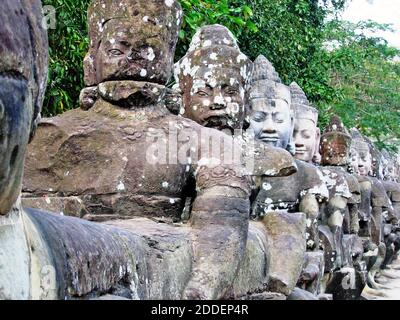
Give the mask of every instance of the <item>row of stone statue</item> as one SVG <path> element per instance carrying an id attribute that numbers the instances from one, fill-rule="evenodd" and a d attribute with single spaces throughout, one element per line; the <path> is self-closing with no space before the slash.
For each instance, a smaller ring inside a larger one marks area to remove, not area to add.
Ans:
<path id="1" fill-rule="evenodd" d="M 318 111 L 310 105 L 302 89 L 295 82 L 289 87 L 283 84 L 270 62 L 262 55 L 252 62 L 241 52 L 235 39 L 229 30 L 219 25 L 205 26 L 196 33 L 186 55 L 172 68 L 183 12 L 177 0 L 93 0 L 88 12 L 90 47 L 84 62 L 86 87 L 81 93 L 81 108 L 69 111 L 57 117 L 40 120 L 40 110 L 45 88 L 47 65 L 47 35 L 41 23 L 40 2 L 28 0 L 5 0 L 0 12 L 0 51 L 4 53 L 0 63 L 0 146 L 1 150 L 0 199 L 0 298 L 5 299 L 262 299 L 355 299 L 380 295 L 379 277 L 396 257 L 400 246 L 400 200 L 399 165 L 386 153 L 380 153 L 371 142 L 354 129 L 348 132 L 338 117 L 334 117 L 321 136 L 318 126 Z M 177 83 L 173 90 L 167 87 L 173 72 Z M 21 183 L 26 149 L 25 176 Z"/>

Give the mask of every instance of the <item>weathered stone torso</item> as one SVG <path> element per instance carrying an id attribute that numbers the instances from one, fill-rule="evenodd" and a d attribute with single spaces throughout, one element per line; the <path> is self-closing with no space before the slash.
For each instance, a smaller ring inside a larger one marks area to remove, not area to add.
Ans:
<path id="1" fill-rule="evenodd" d="M 324 183 L 319 169 L 312 165 L 302 161 L 296 160 L 296 164 L 298 168 L 298 172 L 286 177 L 264 177 L 262 186 L 256 198 L 253 211 L 253 215 L 259 216 L 275 210 L 285 210 L 289 212 L 298 212 L 301 199 L 308 193 L 314 194 L 318 198 L 322 200 L 327 198 L 327 194 L 326 187 Z"/>
<path id="2" fill-rule="evenodd" d="M 192 197 L 196 187 L 191 178 L 194 174 L 195 165 L 201 157 L 200 138 L 209 138 L 204 133 L 209 133 L 218 138 L 226 135 L 215 130 L 204 128 L 189 120 L 170 114 L 161 102 L 134 110 L 122 109 L 100 98 L 90 110 L 72 110 L 58 117 L 46 120 L 41 123 L 35 139 L 30 147 L 30 151 L 27 159 L 24 189 L 26 198 L 46 196 L 44 201 L 49 202 L 60 198 L 77 197 L 84 205 L 86 219 L 105 220 L 138 216 L 163 217 L 180 220 L 186 197 Z M 224 179 L 233 172 L 219 172 L 215 170 L 203 176 L 202 182 L 209 187 L 224 177 Z M 191 155 L 197 158 L 192 160 Z M 160 85 L 153 88 L 159 89 Z"/>
<path id="3" fill-rule="evenodd" d="M 394 181 L 383 181 L 384 186 L 387 194 L 391 202 L 394 211 L 394 215 L 398 221 L 400 218 L 400 184 Z"/>

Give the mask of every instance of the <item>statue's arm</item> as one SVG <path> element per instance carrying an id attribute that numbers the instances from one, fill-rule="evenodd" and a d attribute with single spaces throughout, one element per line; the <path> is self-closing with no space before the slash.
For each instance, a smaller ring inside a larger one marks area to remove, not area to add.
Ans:
<path id="1" fill-rule="evenodd" d="M 247 239 L 250 209 L 250 184 L 247 176 L 244 172 L 242 167 L 234 165 L 224 165 L 210 166 L 210 159 L 203 158 L 195 168 L 196 189 L 197 193 L 193 203 L 190 222 L 193 232 L 194 263 L 191 278 L 184 293 L 184 299 L 220 299 L 226 297 L 236 276 L 245 252 Z"/>

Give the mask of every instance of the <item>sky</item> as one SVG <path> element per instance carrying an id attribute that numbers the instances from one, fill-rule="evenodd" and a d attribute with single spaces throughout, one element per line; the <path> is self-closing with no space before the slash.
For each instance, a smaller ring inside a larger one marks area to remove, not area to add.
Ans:
<path id="1" fill-rule="evenodd" d="M 394 46 L 400 49 L 400 0 L 351 0 L 343 15 L 343 19 L 356 23 L 362 20 L 373 20 L 380 23 L 392 23 L 396 33 L 384 32 L 376 34 L 386 39 L 390 45 Z"/>

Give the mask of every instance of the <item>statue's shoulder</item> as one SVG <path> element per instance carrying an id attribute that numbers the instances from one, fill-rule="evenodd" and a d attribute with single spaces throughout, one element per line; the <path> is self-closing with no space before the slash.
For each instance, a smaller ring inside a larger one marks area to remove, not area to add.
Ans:
<path id="1" fill-rule="evenodd" d="M 370 177 L 370 178 L 372 182 L 372 200 L 375 206 L 388 206 L 388 198 L 385 187 L 382 180 L 379 179 L 375 177 Z"/>
<path id="2" fill-rule="evenodd" d="M 297 166 L 298 170 L 298 179 L 300 179 L 300 184 L 305 192 L 310 193 L 322 198 L 329 198 L 329 192 L 324 180 L 324 177 L 320 169 L 316 166 L 310 163 L 305 162 L 300 160 L 296 160 L 295 162 Z"/>
<path id="3" fill-rule="evenodd" d="M 328 188 L 331 197 L 340 196 L 349 199 L 352 195 L 345 175 L 343 171 L 336 167 L 327 166 L 325 167 L 321 167 L 321 171 L 323 175 L 325 183 Z"/>
<path id="4" fill-rule="evenodd" d="M 345 172 L 345 176 L 350 189 L 351 193 L 360 193 L 360 184 L 356 176 L 353 175 L 348 172 L 344 171 Z"/>
<path id="5" fill-rule="evenodd" d="M 243 137 L 238 138 L 241 142 L 242 147 L 245 155 L 246 164 L 253 176 L 266 177 L 287 177 L 296 174 L 298 169 L 295 161 L 292 155 L 285 150 L 269 146 L 264 143 L 259 141 L 248 135 L 244 134 Z"/>
<path id="6" fill-rule="evenodd" d="M 54 117 L 42 118 L 38 125 L 38 132 L 43 131 L 50 131 L 71 132 L 76 131 L 77 127 L 81 131 L 89 126 L 94 122 L 94 117 L 89 114 L 90 113 L 79 108 L 77 109 L 69 110 L 64 113 Z"/>

